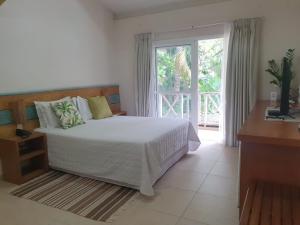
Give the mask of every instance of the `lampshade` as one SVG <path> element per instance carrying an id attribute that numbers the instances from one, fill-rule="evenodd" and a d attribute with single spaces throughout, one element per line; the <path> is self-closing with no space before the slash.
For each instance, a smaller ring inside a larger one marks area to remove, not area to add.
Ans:
<path id="1" fill-rule="evenodd" d="M 11 103 L 11 108 L 13 112 L 13 116 L 14 120 L 18 127 L 21 125 L 23 127 L 25 123 L 26 118 L 25 113 L 25 105 L 23 100 L 19 100 Z"/>

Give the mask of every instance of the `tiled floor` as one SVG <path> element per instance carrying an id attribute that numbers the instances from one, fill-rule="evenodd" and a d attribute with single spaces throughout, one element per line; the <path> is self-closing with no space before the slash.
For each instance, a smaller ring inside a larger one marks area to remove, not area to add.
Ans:
<path id="1" fill-rule="evenodd" d="M 198 151 L 187 155 L 167 172 L 165 176 L 155 185 L 156 192 L 156 196 L 152 198 L 139 196 L 133 204 L 116 219 L 113 225 L 238 225 L 237 194 L 237 177 L 238 151 L 235 149 L 226 148 L 220 144 L 211 142 L 203 139 L 203 143 Z M 31 201 L 16 198 L 9 195 L 8 193 L 14 186 L 10 184 L 0 181 L 0 224 L 7 225 L 95 225 L 106 224 L 86 219 L 60 210 L 41 205 Z"/>

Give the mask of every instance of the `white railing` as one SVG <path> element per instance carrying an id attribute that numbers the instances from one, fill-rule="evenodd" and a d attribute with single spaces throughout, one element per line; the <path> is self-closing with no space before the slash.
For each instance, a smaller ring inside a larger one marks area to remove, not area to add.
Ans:
<path id="1" fill-rule="evenodd" d="M 158 95 L 158 113 L 160 117 L 178 117 L 188 119 L 190 118 L 191 100 L 191 94 L 189 93 L 160 92 Z M 205 127 L 210 126 L 219 126 L 220 114 L 220 92 L 208 92 L 206 93 L 199 93 L 198 99 L 199 113 L 198 120 L 198 124 Z"/>
<path id="2" fill-rule="evenodd" d="M 199 125 L 206 127 L 211 126 L 219 126 L 220 120 L 221 95 L 220 92 L 207 92 L 205 93 L 200 93 L 198 99 L 199 103 L 198 104 L 199 108 L 199 112 L 198 121 Z"/>
<path id="3" fill-rule="evenodd" d="M 158 93 L 158 112 L 160 117 L 177 117 L 189 119 L 190 115 L 190 104 L 191 94 L 189 93 L 183 93 L 165 92 L 162 92 Z"/>

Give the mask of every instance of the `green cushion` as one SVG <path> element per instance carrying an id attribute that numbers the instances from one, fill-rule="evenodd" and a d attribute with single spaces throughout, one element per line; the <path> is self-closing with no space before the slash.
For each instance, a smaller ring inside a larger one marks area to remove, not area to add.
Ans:
<path id="1" fill-rule="evenodd" d="M 105 118 L 110 117 L 112 116 L 112 112 L 107 101 L 105 96 L 96 96 L 98 97 L 94 97 L 88 98 L 88 102 L 93 116 L 93 119 L 97 119 L 96 120 Z"/>
<path id="2" fill-rule="evenodd" d="M 62 101 L 64 102 L 53 103 L 51 104 L 52 108 L 56 115 L 59 120 L 60 124 L 63 129 L 66 129 L 71 128 L 78 125 L 84 124 L 84 122 L 78 110 L 74 104 L 70 101 Z"/>

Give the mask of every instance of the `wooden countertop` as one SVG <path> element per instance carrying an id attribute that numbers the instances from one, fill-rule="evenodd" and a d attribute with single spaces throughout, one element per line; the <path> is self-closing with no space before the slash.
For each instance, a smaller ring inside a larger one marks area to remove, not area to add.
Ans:
<path id="1" fill-rule="evenodd" d="M 298 130 L 298 123 L 278 121 L 268 121 L 264 120 L 265 110 L 269 103 L 265 101 L 259 101 L 256 105 L 246 121 L 241 129 L 238 134 L 238 138 L 240 141 L 258 143 L 265 144 L 269 144 L 289 146 L 293 146 L 300 147 L 300 133 Z"/>
<path id="2" fill-rule="evenodd" d="M 35 139 L 39 137 L 45 136 L 45 134 L 38 132 L 32 132 L 32 134 L 27 138 L 22 138 L 17 136 L 5 137 L 0 137 L 0 141 L 3 140 L 1 141 L 17 142 L 15 143 L 25 142 L 30 140 Z"/>

